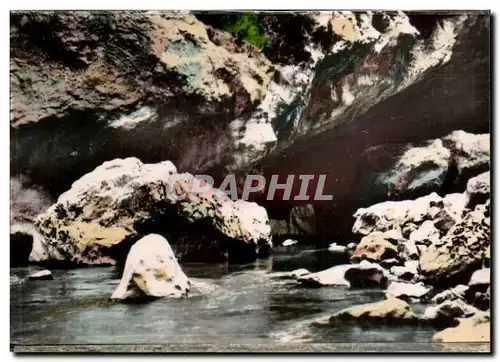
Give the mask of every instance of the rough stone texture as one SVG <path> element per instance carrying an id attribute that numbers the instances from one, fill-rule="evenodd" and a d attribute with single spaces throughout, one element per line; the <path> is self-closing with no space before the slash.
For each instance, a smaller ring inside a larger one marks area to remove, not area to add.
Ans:
<path id="1" fill-rule="evenodd" d="M 409 269 L 404 266 L 395 265 L 390 268 L 390 273 L 402 280 L 411 280 L 415 277 L 416 273 L 412 270 Z"/>
<path id="2" fill-rule="evenodd" d="M 152 12 L 124 11 L 116 12 L 17 12 L 12 14 L 11 37 L 14 52 L 11 61 L 12 91 L 11 122 L 13 126 L 42 121 L 51 117 L 63 118 L 77 111 L 106 112 L 132 110 L 137 103 L 145 103 L 149 100 L 180 96 L 201 96 L 207 101 L 221 101 L 240 91 L 242 98 L 248 98 L 239 104 L 240 112 L 265 95 L 272 71 L 270 61 L 258 54 L 232 53 L 210 41 L 205 28 L 193 15 L 186 12 Z"/>
<path id="3" fill-rule="evenodd" d="M 466 207 L 473 209 L 480 204 L 484 204 L 490 197 L 490 172 L 488 171 L 470 179 L 467 184 L 466 194 L 467 200 Z"/>
<path id="4" fill-rule="evenodd" d="M 425 220 L 416 230 L 411 233 L 409 237 L 409 241 L 414 243 L 417 245 L 422 244 L 427 246 L 439 240 L 440 236 L 439 230 L 435 227 L 435 223 L 430 220 Z"/>
<path id="5" fill-rule="evenodd" d="M 169 161 L 156 164 L 144 164 L 136 158 L 126 158 L 106 162 L 74 183 L 71 189 L 61 195 L 56 203 L 37 219 L 37 226 L 51 248 L 55 248 L 67 260 L 84 263 L 102 263 L 101 259 L 111 247 L 151 232 L 169 233 L 181 239 L 187 235 L 189 239 L 185 245 L 177 239 L 177 252 L 182 256 L 192 253 L 208 260 L 226 253 L 255 258 L 259 252 L 268 252 L 270 247 L 270 230 L 266 210 L 256 204 L 240 200 L 233 202 L 221 191 L 203 185 L 190 174 L 178 174 L 175 166 Z"/>
<path id="6" fill-rule="evenodd" d="M 419 258 L 419 251 L 415 242 L 408 240 L 398 245 L 398 249 L 399 257 L 405 260 L 418 260 Z"/>
<path id="7" fill-rule="evenodd" d="M 12 168 L 17 172 L 27 172 L 56 195 L 68 189 L 71 183 L 106 160 L 135 156 L 148 163 L 169 159 L 184 170 L 193 173 L 221 165 L 247 166 L 262 157 L 267 158 L 275 145 L 279 167 L 289 165 L 300 174 L 317 173 L 317 162 L 324 162 L 325 173 L 331 175 L 328 187 L 335 185 L 335 205 L 348 215 L 359 206 L 379 201 L 361 201 L 349 209 L 342 206 L 342 201 L 355 199 L 351 194 L 360 190 L 355 181 L 366 164 L 358 163 L 360 155 L 365 149 L 390 142 L 405 143 L 440 137 L 454 129 L 483 132 L 490 106 L 483 89 L 489 90 L 489 14 L 467 13 L 436 17 L 435 25 L 424 30 L 413 21 L 419 17 L 399 12 L 378 13 L 316 12 L 311 14 L 263 15 L 272 40 L 267 56 L 277 70 L 266 88 L 266 77 L 258 88 L 267 89 L 263 98 L 252 103 L 253 88 L 244 81 L 252 64 L 267 76 L 268 61 L 252 47 L 238 45 L 232 37 L 217 31 L 201 31 L 197 19 L 188 14 L 133 12 L 116 14 L 83 12 L 73 14 L 67 19 L 54 13 L 40 18 L 30 13 L 14 13 L 11 20 L 13 75 L 34 79 L 36 88 L 27 84 L 21 88 L 24 108 L 34 103 L 32 115 L 36 123 L 25 124 L 12 131 Z M 311 157 L 311 149 L 295 142 L 307 138 L 315 147 L 325 144 L 312 137 L 324 134 L 331 152 L 317 151 L 327 157 Z M 206 98 L 224 94 L 226 87 L 231 91 L 222 101 Z M 430 111 L 423 107 L 430 100 L 439 105 Z M 222 69 L 212 69 L 207 57 L 217 66 L 225 59 Z M 177 65 L 178 53 L 190 62 Z M 338 230 L 341 223 L 328 222 L 330 228 Z M 55 82 L 55 93 L 43 91 Z M 360 166 L 348 169 L 339 161 Z M 49 105 L 39 102 L 49 95 Z M 68 107 L 59 108 L 60 98 Z M 32 152 L 32 144 L 38 145 L 36 154 Z M 304 164 L 312 169 L 304 173 Z M 187 32 L 179 35 L 177 28 Z M 279 170 L 289 174 L 285 167 Z"/>
<path id="8" fill-rule="evenodd" d="M 67 189 L 71 183 L 103 162 L 116 158 L 137 157 L 146 162 L 159 162 L 168 158 L 189 172 L 207 172 L 217 166 L 231 161 L 236 144 L 227 125 L 231 119 L 247 114 L 265 97 L 274 67 L 268 59 L 256 50 L 241 51 L 231 35 L 218 45 L 211 41 L 206 26 L 187 11 L 78 11 L 12 12 L 11 17 L 11 159 L 13 173 L 27 175 L 56 195 Z M 37 153 L 32 152 L 32 144 L 37 143 Z M 233 46 L 238 49 L 234 51 L 228 50 Z"/>
<path id="9" fill-rule="evenodd" d="M 353 255 L 351 256 L 351 260 L 354 261 L 366 260 L 379 262 L 385 259 L 390 259 L 398 255 L 397 249 L 390 241 L 386 239 L 385 234 L 381 232 L 374 232 L 364 237 L 353 252 Z"/>
<path id="10" fill-rule="evenodd" d="M 190 289 L 190 283 L 187 277 L 182 270 L 175 257 L 174 253 L 167 240 L 160 235 L 150 234 L 137 241 L 131 248 L 127 257 L 121 281 L 111 297 L 111 299 L 120 300 L 131 298 L 151 297 L 178 298 L 186 296 Z"/>
<path id="11" fill-rule="evenodd" d="M 484 268 L 479 270 L 478 270 L 473 273 L 469 282 L 467 291 L 465 293 L 465 299 L 474 306 L 481 310 L 487 310 L 491 308 L 490 299 L 491 299 L 490 292 L 490 268 Z"/>
<path id="12" fill-rule="evenodd" d="M 273 236 L 278 238 L 280 237 L 284 237 L 289 235 L 289 231 L 288 224 L 286 220 L 274 219 L 270 219 L 269 222 L 270 222 L 271 232 Z"/>
<path id="13" fill-rule="evenodd" d="M 434 305 L 427 307 L 424 313 L 423 319 L 427 321 L 431 322 L 437 325 L 446 326 L 450 325 L 458 318 L 466 318 L 472 316 L 478 312 L 476 308 L 468 304 L 460 299 L 455 299 L 453 300 L 446 300 L 438 305 Z"/>
<path id="14" fill-rule="evenodd" d="M 314 207 L 310 204 L 291 207 L 287 219 L 271 219 L 271 228 L 272 234 L 278 238 L 295 238 L 301 240 L 306 240 L 311 236 L 317 235 L 316 222 L 316 217 Z"/>
<path id="15" fill-rule="evenodd" d="M 10 266 L 24 265 L 30 262 L 34 262 L 44 260 L 46 251 L 41 247 L 44 237 L 39 233 L 34 224 L 38 215 L 46 210 L 52 203 L 50 196 L 46 194 L 43 189 L 30 185 L 30 180 L 23 178 L 10 178 Z"/>
<path id="16" fill-rule="evenodd" d="M 363 287 L 366 286 L 377 286 L 384 285 L 387 280 L 386 271 L 377 264 L 366 262 L 368 261 L 364 261 L 359 264 L 352 264 L 338 265 L 322 271 L 305 275 L 298 278 L 298 282 L 304 285 L 316 287 L 327 286 Z"/>
<path id="17" fill-rule="evenodd" d="M 422 196 L 441 188 L 446 178 L 450 161 L 450 151 L 443 146 L 443 142 L 439 139 L 428 142 L 424 147 L 414 147 L 410 148 L 404 153 L 387 174 L 383 174 L 378 177 L 378 184 L 374 187 L 385 187 L 388 191 L 388 198 L 392 199 L 411 198 L 418 196 Z"/>
<path id="18" fill-rule="evenodd" d="M 293 235 L 316 235 L 315 214 L 314 207 L 310 204 L 303 206 L 296 206 L 291 209 L 289 217 L 289 233 Z"/>
<path id="19" fill-rule="evenodd" d="M 379 302 L 357 306 L 356 306 L 340 311 L 330 318 L 330 323 L 337 321 L 352 321 L 362 323 L 393 323 L 397 324 L 410 323 L 415 323 L 418 318 L 408 303 L 396 298 L 388 297 L 387 299 Z"/>
<path id="20" fill-rule="evenodd" d="M 465 215 L 462 221 L 454 225 L 450 230 L 446 236 L 442 238 L 438 244 L 434 244 L 424 251 L 420 258 L 421 273 L 426 279 L 435 283 L 443 283 L 445 284 L 451 280 L 463 282 L 463 278 L 467 278 L 476 268 L 480 267 L 485 260 L 490 258 L 490 231 L 489 216 L 479 211 L 473 211 Z"/>
<path id="21" fill-rule="evenodd" d="M 441 201 L 441 197 L 435 193 L 414 200 L 394 201 L 388 201 L 376 204 L 366 208 L 359 208 L 354 215 L 355 222 L 351 231 L 356 234 L 367 235 L 374 231 L 387 231 L 401 226 L 407 223 L 411 223 L 418 224 L 430 217 L 428 213 L 431 206 L 437 204 Z"/>
<path id="22" fill-rule="evenodd" d="M 432 297 L 431 302 L 434 304 L 439 304 L 447 300 L 464 299 L 466 293 L 468 289 L 468 286 L 461 284 L 447 290 L 445 290 L 439 293 Z"/>
<path id="23" fill-rule="evenodd" d="M 376 177 L 374 187 L 385 191 L 389 199 L 407 199 L 425 195 L 451 186 L 455 189 L 461 189 L 469 178 L 488 170 L 490 157 L 490 134 L 473 134 L 458 130 L 440 139 L 429 140 L 421 144 L 409 144 L 400 147 L 399 155 L 386 171 L 379 173 Z"/>
<path id="24" fill-rule="evenodd" d="M 443 139 L 443 144 L 450 149 L 453 162 L 453 167 L 455 167 L 457 171 L 456 182 L 460 183 L 476 175 L 489 169 L 490 161 L 490 134 L 473 134 L 467 133 L 461 130 L 456 130 Z"/>
<path id="25" fill-rule="evenodd" d="M 460 320 L 458 326 L 445 329 L 435 334 L 432 339 L 433 342 L 455 343 L 462 342 L 490 342 L 491 327 L 490 324 L 490 314 L 488 313 L 479 312 L 472 317 Z"/>

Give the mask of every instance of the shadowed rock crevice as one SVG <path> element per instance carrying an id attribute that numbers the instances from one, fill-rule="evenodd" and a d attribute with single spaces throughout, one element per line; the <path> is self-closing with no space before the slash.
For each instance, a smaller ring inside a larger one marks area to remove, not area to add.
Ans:
<path id="1" fill-rule="evenodd" d="M 29 261 L 29 256 L 31 252 L 33 245 L 33 236 L 26 233 L 17 232 L 10 235 L 10 267 L 23 266 L 28 265 Z"/>

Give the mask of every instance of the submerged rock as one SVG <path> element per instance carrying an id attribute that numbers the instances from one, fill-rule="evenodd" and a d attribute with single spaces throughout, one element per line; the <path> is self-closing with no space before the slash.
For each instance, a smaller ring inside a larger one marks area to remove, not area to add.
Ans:
<path id="1" fill-rule="evenodd" d="M 30 280 L 50 280 L 55 279 L 50 271 L 45 269 L 46 270 L 42 270 L 29 275 L 28 278 Z"/>
<path id="2" fill-rule="evenodd" d="M 362 287 L 367 286 L 377 286 L 384 285 L 387 279 L 386 272 L 383 268 L 376 264 L 364 261 L 359 264 L 350 264 L 338 265 L 322 271 L 305 275 L 298 278 L 298 282 L 302 284 L 315 287 L 328 286 Z"/>
<path id="3" fill-rule="evenodd" d="M 386 295 L 397 298 L 402 299 L 408 299 L 412 298 L 419 299 L 425 296 L 432 289 L 425 286 L 422 282 L 414 284 L 410 283 L 392 282 L 389 286 L 386 292 Z"/>
<path id="4" fill-rule="evenodd" d="M 401 324 L 408 323 L 412 324 L 417 322 L 417 317 L 409 304 L 399 299 L 392 297 L 388 297 L 387 299 L 379 302 L 361 305 L 348 308 L 341 311 L 332 316 L 329 320 L 330 323 L 338 322 L 350 321 L 358 323 L 393 324 Z"/>
<path id="5" fill-rule="evenodd" d="M 346 246 L 340 245 L 335 244 L 337 243 L 333 243 L 329 245 L 328 250 L 329 251 L 336 254 L 343 254 L 347 253 L 348 249 Z"/>
<path id="6" fill-rule="evenodd" d="M 282 244 L 282 246 L 288 247 L 291 246 L 296 245 L 298 242 L 296 240 L 289 239 L 285 240 Z"/>
<path id="7" fill-rule="evenodd" d="M 151 232 L 169 233 L 177 244 L 177 254 L 181 257 L 208 261 L 223 259 L 225 253 L 235 260 L 243 259 L 252 260 L 260 254 L 267 254 L 271 246 L 270 228 L 266 210 L 257 204 L 240 200 L 233 202 L 221 191 L 208 187 L 201 187 L 201 181 L 188 174 L 178 174 L 175 166 L 169 161 L 153 164 L 144 164 L 136 158 L 126 158 L 106 162 L 74 183 L 71 189 L 61 195 L 57 202 L 38 218 L 37 225 L 47 244 L 47 251 L 55 250 L 67 260 L 88 264 L 102 263 L 102 258 L 125 243 Z"/>
<path id="8" fill-rule="evenodd" d="M 272 272 L 271 277 L 281 279 L 297 279 L 306 275 L 310 274 L 310 272 L 306 269 L 301 268 L 301 269 L 294 270 L 289 272 L 285 272 L 273 273 Z"/>
<path id="9" fill-rule="evenodd" d="M 120 300 L 131 298 L 155 297 L 176 298 L 186 296 L 190 289 L 190 282 L 182 270 L 176 259 L 173 251 L 167 240 L 161 235 L 151 234 L 142 238 L 133 245 L 128 254 L 120 283 L 110 298 Z"/>
<path id="10" fill-rule="evenodd" d="M 472 317 L 459 320 L 459 324 L 457 326 L 448 328 L 437 333 L 432 338 L 432 342 L 457 343 L 467 343 L 471 342 L 484 343 L 490 343 L 491 326 L 490 325 L 490 313 L 478 312 Z"/>

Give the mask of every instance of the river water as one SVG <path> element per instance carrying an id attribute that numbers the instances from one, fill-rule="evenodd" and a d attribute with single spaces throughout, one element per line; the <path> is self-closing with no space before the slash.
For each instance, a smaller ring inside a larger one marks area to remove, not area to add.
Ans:
<path id="1" fill-rule="evenodd" d="M 341 287 L 311 288 L 300 287 L 293 281 L 273 278 L 273 273 L 301 268 L 318 271 L 347 261 L 333 257 L 327 250 L 310 250 L 293 247 L 285 251 L 279 250 L 270 258 L 245 265 L 209 264 L 182 264 L 183 269 L 193 283 L 191 295 L 187 299 L 131 303 L 118 303 L 107 300 L 118 284 L 120 276 L 114 267 L 101 267 L 65 270 L 52 270 L 55 280 L 45 281 L 29 281 L 25 277 L 38 268 L 10 268 L 11 318 L 11 343 L 28 345 L 51 344 L 140 344 L 195 343 L 237 344 L 313 342 L 317 343 L 350 342 L 360 343 L 375 342 L 429 342 L 435 330 L 429 326 L 394 326 L 364 327 L 344 325 L 333 327 L 315 327 L 310 324 L 317 319 L 353 305 L 383 300 L 383 291 L 379 289 L 349 290 Z M 424 306 L 412 305 L 417 312 L 421 312 Z"/>

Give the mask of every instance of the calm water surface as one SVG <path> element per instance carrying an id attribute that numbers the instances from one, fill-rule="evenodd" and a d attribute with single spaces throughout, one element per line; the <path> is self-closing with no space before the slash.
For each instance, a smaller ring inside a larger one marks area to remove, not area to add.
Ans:
<path id="1" fill-rule="evenodd" d="M 224 264 L 183 264 L 183 269 L 194 284 L 189 298 L 178 300 L 160 300 L 142 303 L 117 303 L 107 300 L 118 284 L 120 276 L 113 267 L 66 270 L 53 270 L 54 281 L 27 281 L 26 276 L 37 268 L 12 268 L 10 272 L 11 288 L 11 344 L 108 344 L 149 343 L 153 344 L 170 343 L 240 343 L 244 344 L 278 342 L 428 342 L 435 331 L 432 327 L 386 326 L 366 328 L 346 325 L 324 328 L 312 327 L 310 323 L 317 319 L 353 305 L 378 301 L 384 298 L 381 289 L 350 290 L 335 287 L 312 289 L 297 286 L 294 281 L 288 281 L 272 278 L 272 272 L 287 271 L 302 268 L 317 271 L 345 262 L 334 258 L 328 251 L 293 248 L 286 251 L 278 250 L 271 258 L 246 265 L 235 266 Z M 424 306 L 414 305 L 415 310 L 420 312 Z"/>

